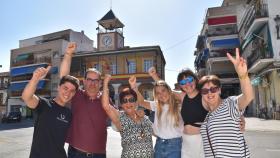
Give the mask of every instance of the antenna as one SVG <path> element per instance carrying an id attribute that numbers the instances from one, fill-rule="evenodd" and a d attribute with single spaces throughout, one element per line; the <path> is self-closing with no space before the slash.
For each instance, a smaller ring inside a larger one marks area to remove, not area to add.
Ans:
<path id="1" fill-rule="evenodd" d="M 110 10 L 112 10 L 112 0 L 110 0 Z"/>

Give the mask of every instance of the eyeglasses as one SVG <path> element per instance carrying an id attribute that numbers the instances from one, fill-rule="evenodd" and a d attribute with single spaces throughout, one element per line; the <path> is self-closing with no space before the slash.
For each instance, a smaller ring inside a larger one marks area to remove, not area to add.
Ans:
<path id="1" fill-rule="evenodd" d="M 210 89 L 204 88 L 201 89 L 201 94 L 204 95 L 208 94 L 209 92 L 214 93 L 216 93 L 219 89 L 219 87 L 211 87 Z"/>
<path id="2" fill-rule="evenodd" d="M 179 80 L 179 84 L 183 86 L 183 85 L 190 84 L 194 81 L 194 78 L 190 76 L 186 78 L 180 81 Z"/>
<path id="3" fill-rule="evenodd" d="M 132 97 L 127 99 L 125 98 L 121 100 L 121 104 L 125 104 L 129 102 L 129 103 L 133 103 L 137 101 L 136 100 L 134 97 Z"/>
<path id="4" fill-rule="evenodd" d="M 88 82 L 97 83 L 101 80 L 97 79 L 86 78 L 87 83 Z"/>

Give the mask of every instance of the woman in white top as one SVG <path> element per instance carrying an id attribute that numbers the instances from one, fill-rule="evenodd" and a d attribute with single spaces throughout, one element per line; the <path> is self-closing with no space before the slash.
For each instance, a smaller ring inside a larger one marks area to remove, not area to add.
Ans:
<path id="1" fill-rule="evenodd" d="M 153 132 L 157 138 L 154 150 L 155 150 L 154 157 L 157 158 L 181 158 L 182 135 L 183 129 L 183 122 L 180 113 L 180 106 L 179 102 L 175 97 L 171 89 L 165 81 L 161 80 L 156 81 L 154 89 L 154 95 L 155 101 L 145 101 L 142 95 L 137 89 L 136 82 L 136 77 L 132 76 L 129 80 L 130 85 L 132 89 L 136 91 L 139 104 L 145 108 L 150 110 L 155 111 L 155 118 L 153 126 Z"/>

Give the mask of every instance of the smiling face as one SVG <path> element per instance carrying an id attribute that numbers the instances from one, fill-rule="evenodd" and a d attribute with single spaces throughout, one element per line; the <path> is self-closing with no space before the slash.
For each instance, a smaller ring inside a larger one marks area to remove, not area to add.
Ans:
<path id="1" fill-rule="evenodd" d="M 170 99 L 170 95 L 171 95 L 169 91 L 166 87 L 162 85 L 163 86 L 156 86 L 155 89 L 155 94 L 158 101 L 164 103 L 168 103 L 169 99 Z"/>
<path id="2" fill-rule="evenodd" d="M 127 113 L 131 113 L 135 112 L 136 108 L 136 100 L 133 95 L 126 95 L 126 97 L 125 95 L 121 101 L 121 106 L 123 110 Z"/>
<path id="3" fill-rule="evenodd" d="M 211 82 L 206 82 L 208 83 L 205 83 L 201 89 L 202 100 L 203 99 L 207 105 L 209 109 L 215 109 L 219 104 L 221 99 L 220 97 L 221 91 L 220 87 L 219 87 Z"/>
<path id="4" fill-rule="evenodd" d="M 58 94 L 56 98 L 57 98 L 59 103 L 62 105 L 64 105 L 72 99 L 76 92 L 76 88 L 73 84 L 69 82 L 64 82 L 66 83 L 62 84 L 58 87 Z"/>
<path id="5" fill-rule="evenodd" d="M 84 84 L 84 89 L 87 93 L 92 94 L 97 94 L 99 91 L 101 84 L 100 75 L 98 73 L 92 72 L 88 72 L 86 76 L 86 77 L 83 82 Z"/>
<path id="6" fill-rule="evenodd" d="M 196 86 L 196 81 L 192 76 L 188 76 L 186 77 L 182 77 L 184 78 L 180 81 L 179 82 L 180 88 L 185 92 L 188 94 L 190 94 L 197 91 Z"/>

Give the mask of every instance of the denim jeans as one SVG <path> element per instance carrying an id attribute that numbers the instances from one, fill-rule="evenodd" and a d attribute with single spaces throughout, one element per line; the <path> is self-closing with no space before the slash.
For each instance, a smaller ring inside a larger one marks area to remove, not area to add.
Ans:
<path id="1" fill-rule="evenodd" d="M 68 158 L 106 158 L 106 154 L 88 154 L 88 155 L 84 153 L 78 151 L 72 147 L 69 146 L 68 149 Z"/>
<path id="2" fill-rule="evenodd" d="M 182 137 L 170 139 L 162 139 L 158 137 L 157 138 L 155 146 L 155 158 L 181 158 L 182 138 Z"/>

